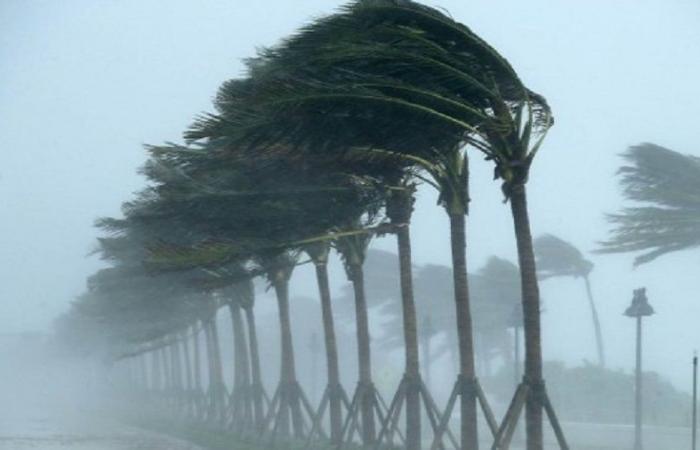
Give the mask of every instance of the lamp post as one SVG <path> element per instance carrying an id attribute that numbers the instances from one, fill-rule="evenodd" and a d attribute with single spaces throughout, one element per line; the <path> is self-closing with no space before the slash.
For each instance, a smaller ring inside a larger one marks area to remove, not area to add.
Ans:
<path id="1" fill-rule="evenodd" d="M 629 317 L 636 318 L 637 325 L 636 330 L 636 360 L 635 383 L 635 427 L 634 450 L 643 450 L 642 439 L 642 317 L 654 315 L 654 310 L 648 302 L 645 288 L 634 289 L 633 297 L 631 305 L 627 308 L 624 314 Z"/>
<path id="2" fill-rule="evenodd" d="M 697 446 L 697 397 L 698 367 L 698 358 L 697 351 L 694 355 L 692 363 L 693 363 L 693 383 L 692 416 L 692 431 L 691 446 L 692 450 L 696 450 Z"/>

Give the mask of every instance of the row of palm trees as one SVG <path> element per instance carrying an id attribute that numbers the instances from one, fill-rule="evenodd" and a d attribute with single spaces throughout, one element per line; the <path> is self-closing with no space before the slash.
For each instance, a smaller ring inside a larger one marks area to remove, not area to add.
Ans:
<path id="1" fill-rule="evenodd" d="M 495 433 L 497 428 L 476 376 L 471 302 L 466 263 L 467 215 L 470 195 L 468 157 L 475 149 L 494 163 L 494 173 L 511 208 L 519 263 L 525 343 L 525 375 L 515 403 L 526 402 L 527 450 L 543 449 L 543 389 L 539 291 L 526 191 L 529 169 L 552 122 L 552 114 L 544 98 L 526 87 L 506 59 L 468 28 L 441 12 L 409 0 L 358 0 L 332 15 L 312 22 L 279 45 L 248 61 L 247 77 L 224 82 L 215 99 L 216 113 L 201 116 L 185 134 L 188 146 L 171 144 L 149 148 L 150 158 L 143 171 L 151 184 L 124 207 L 124 218 L 98 221 L 108 235 L 100 240 L 100 253 L 114 264 L 95 276 L 79 306 L 112 323 L 109 329 L 118 342 L 141 346 L 200 323 L 214 356 L 217 352 L 215 308 L 228 304 L 235 328 L 240 321 L 234 311 L 246 303 L 224 288 L 232 286 L 240 291 L 255 276 L 265 277 L 277 296 L 281 339 L 280 382 L 269 406 L 268 419 L 279 433 L 305 436 L 304 410 L 315 421 L 296 376 L 288 287 L 294 268 L 306 254 L 315 267 L 323 312 L 328 371 L 328 398 L 332 440 L 338 443 L 357 426 L 365 445 L 373 445 L 389 432 L 383 414 L 398 418 L 403 408 L 406 418 L 406 447 L 413 450 L 421 447 L 421 409 L 437 425 L 437 410 L 425 392 L 419 369 L 418 330 L 413 289 L 410 229 L 416 183 L 423 182 L 439 190 L 439 203 L 449 217 L 455 316 L 459 353 L 459 368 L 453 399 L 460 398 L 461 449 L 478 448 L 477 415 L 480 404 Z M 371 354 L 363 265 L 373 234 L 396 234 L 399 259 L 402 322 L 406 363 L 402 387 L 386 412 L 372 383 Z M 340 254 L 354 293 L 358 350 L 359 380 L 344 421 L 327 270 L 328 253 L 332 247 Z M 213 356 L 212 373 L 220 372 L 220 362 Z M 442 429 L 450 417 L 445 415 L 437 428 Z M 214 377 L 211 385 L 220 387 L 222 379 Z"/>

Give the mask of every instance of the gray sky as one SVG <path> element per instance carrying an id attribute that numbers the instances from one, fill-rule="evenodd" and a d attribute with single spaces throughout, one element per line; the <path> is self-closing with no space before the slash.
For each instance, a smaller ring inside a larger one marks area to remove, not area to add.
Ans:
<path id="1" fill-rule="evenodd" d="M 277 0 L 273 2 L 207 1 L 78 0 L 62 1 L 3 0 L 0 4 L 0 254 L 0 328 L 3 332 L 42 329 L 84 288 L 84 279 L 102 263 L 87 257 L 96 235 L 91 223 L 98 216 L 119 214 L 119 205 L 144 183 L 134 171 L 145 160 L 141 144 L 176 140 L 198 112 L 210 110 L 210 101 L 221 81 L 241 74 L 240 59 L 254 54 L 255 47 L 272 44 L 314 16 L 331 11 L 342 2 L 323 0 Z M 446 0 L 426 3 L 445 7 L 454 17 L 472 28 L 509 58 L 526 82 L 549 99 L 557 121 L 536 161 L 529 186 L 534 233 L 553 232 L 588 251 L 607 234 L 602 213 L 614 211 L 621 204 L 614 173 L 620 162 L 618 154 L 630 145 L 648 140 L 681 152 L 699 154 L 697 116 L 700 93 L 700 4 L 695 0 L 488 1 Z M 592 256 L 597 265 L 593 278 L 613 367 L 631 367 L 633 322 L 620 315 L 631 298 L 631 289 L 645 284 L 659 314 L 648 321 L 647 367 L 668 374 L 678 386 L 686 382 L 685 367 L 694 348 L 700 345 L 698 286 L 698 251 L 671 255 L 632 272 L 630 256 Z M 575 281 L 563 280 L 543 283 L 545 356 L 573 363 L 595 358 L 592 333 L 583 293 Z M 469 225 L 470 267 L 475 270 L 491 254 L 514 258 L 514 243 L 508 206 L 502 203 L 499 184 L 491 181 L 491 168 L 476 157 L 473 164 L 472 209 Z M 443 212 L 435 207 L 435 195 L 426 188 L 420 194 L 413 230 L 416 263 L 449 263 L 448 227 Z M 393 240 L 378 241 L 380 248 L 393 249 Z M 303 273 L 297 287 L 309 278 Z"/>

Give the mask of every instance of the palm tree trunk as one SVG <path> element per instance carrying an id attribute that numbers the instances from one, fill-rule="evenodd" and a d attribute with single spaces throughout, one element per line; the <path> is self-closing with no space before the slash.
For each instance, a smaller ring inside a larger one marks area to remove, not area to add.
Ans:
<path id="1" fill-rule="evenodd" d="M 207 392 L 207 420 L 216 420 L 219 409 L 218 386 L 216 363 L 216 359 L 214 347 L 214 339 L 212 333 L 212 320 L 208 319 L 204 324 L 204 339 L 207 357 L 207 375 L 208 379 Z"/>
<path id="2" fill-rule="evenodd" d="M 331 443 L 337 446 L 341 441 L 342 417 L 342 400 L 340 392 L 340 381 L 338 355 L 337 345 L 332 310 L 331 297 L 329 285 L 327 263 L 326 258 L 318 261 L 314 260 L 318 287 L 321 305 L 324 333 L 325 348 L 326 352 L 328 385 L 330 389 L 329 396 L 329 411 L 330 421 Z"/>
<path id="3" fill-rule="evenodd" d="M 193 353 L 193 368 L 194 394 L 193 392 L 194 400 L 195 413 L 198 417 L 201 412 L 200 409 L 201 405 L 200 400 L 201 400 L 200 396 L 202 392 L 201 371 L 201 359 L 200 354 L 199 333 L 200 331 L 196 323 L 192 327 Z"/>
<path id="4" fill-rule="evenodd" d="M 173 342 L 170 346 L 170 351 L 172 364 L 174 384 L 174 389 L 177 406 L 180 406 L 182 399 L 182 384 L 181 361 L 178 340 L 176 334 L 171 338 Z"/>
<path id="5" fill-rule="evenodd" d="M 208 421 L 216 415 L 216 404 L 215 389 L 216 383 L 215 376 L 214 351 L 212 342 L 210 320 L 205 320 L 203 324 L 207 365 L 207 375 L 208 381 L 206 393 L 207 402 L 206 404 L 207 408 L 206 415 Z"/>
<path id="6" fill-rule="evenodd" d="M 526 420 L 527 450 L 543 450 L 543 412 L 540 398 L 543 387 L 540 310 L 540 300 L 532 238 L 528 212 L 525 186 L 520 184 L 513 186 L 510 199 L 519 259 L 522 291 L 523 320 L 525 347 L 525 376 L 534 391 L 528 398 L 526 409 Z"/>
<path id="7" fill-rule="evenodd" d="M 187 332 L 187 330 L 181 333 L 181 343 L 184 360 L 184 367 L 186 383 L 184 394 L 185 407 L 189 416 L 192 410 L 192 394 L 193 390 L 192 369 Z"/>
<path id="8" fill-rule="evenodd" d="M 158 350 L 153 350 L 151 353 L 152 367 L 151 374 L 152 372 L 151 383 L 153 392 L 156 393 L 161 389 L 161 380 L 160 359 L 158 354 Z"/>
<path id="9" fill-rule="evenodd" d="M 299 438 L 303 436 L 303 426 L 300 403 L 296 391 L 297 380 L 296 376 L 294 350 L 293 346 L 289 306 L 288 289 L 288 277 L 279 275 L 274 277 L 274 286 L 278 303 L 280 326 L 281 348 L 281 371 L 280 376 L 283 399 L 280 403 L 282 408 L 288 408 L 291 415 L 294 432 L 295 436 Z M 285 418 L 282 424 L 282 432 L 288 435 L 288 425 Z M 287 412 L 282 410 L 282 418 L 287 417 Z"/>
<path id="10" fill-rule="evenodd" d="M 221 354 L 220 341 L 216 317 L 215 315 L 211 323 L 211 331 L 214 360 L 214 368 L 215 372 L 216 388 L 215 392 L 217 400 L 217 409 L 216 414 L 221 425 L 225 422 L 226 400 L 226 389 L 223 374 L 223 368 Z"/>
<path id="11" fill-rule="evenodd" d="M 146 355 L 147 354 L 143 353 L 137 356 L 139 368 L 140 386 L 144 391 L 148 390 L 149 383 L 148 376 Z"/>
<path id="12" fill-rule="evenodd" d="M 350 270 L 355 299 L 357 341 L 358 347 L 359 386 L 361 395 L 360 402 L 362 421 L 363 444 L 369 446 L 374 444 L 376 437 L 376 432 L 373 408 L 374 394 L 372 381 L 371 352 L 368 313 L 365 292 L 363 268 L 361 264 L 352 264 Z"/>
<path id="13" fill-rule="evenodd" d="M 171 393 L 172 384 L 171 371 L 169 363 L 165 346 L 162 346 L 159 351 L 161 361 L 161 365 L 163 373 L 163 385 L 166 399 Z"/>
<path id="14" fill-rule="evenodd" d="M 605 368 L 606 364 L 603 340 L 601 326 L 596 306 L 594 300 L 590 283 L 589 277 L 585 275 L 584 279 L 588 301 L 591 311 L 592 321 L 594 326 L 599 364 L 601 367 Z"/>
<path id="15" fill-rule="evenodd" d="M 248 333 L 251 365 L 251 376 L 252 380 L 251 384 L 253 392 L 253 407 L 256 427 L 259 429 L 262 427 L 264 419 L 263 400 L 263 392 L 261 374 L 260 360 L 255 317 L 252 303 L 244 308 Z"/>
<path id="16" fill-rule="evenodd" d="M 461 450 L 478 450 L 477 405 L 476 395 L 471 384 L 475 381 L 474 347 L 472 322 L 468 286 L 466 254 L 466 222 L 465 215 L 461 211 L 449 214 L 451 230 L 451 243 L 453 275 L 460 360 L 460 376 L 465 384 L 461 397 Z"/>
<path id="17" fill-rule="evenodd" d="M 408 388 L 406 394 L 406 450 L 420 450 L 421 438 L 420 392 L 419 388 L 420 378 L 420 369 L 418 339 L 417 320 L 413 291 L 411 247 L 409 227 L 407 223 L 397 229 L 397 238 L 399 261 L 405 349 L 406 379 Z"/>
<path id="18" fill-rule="evenodd" d="M 242 396 L 245 420 L 248 424 L 252 414 L 249 394 L 250 388 L 250 368 L 248 350 L 246 341 L 240 304 L 236 302 L 229 302 L 229 309 L 231 317 L 234 349 L 234 367 L 236 395 Z"/>

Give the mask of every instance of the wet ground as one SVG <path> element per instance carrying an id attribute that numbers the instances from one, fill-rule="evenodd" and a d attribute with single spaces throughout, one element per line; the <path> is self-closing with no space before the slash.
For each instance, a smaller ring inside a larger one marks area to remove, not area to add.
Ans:
<path id="1" fill-rule="evenodd" d="M 200 447 L 169 437 L 127 426 L 115 421 L 100 417 L 100 413 L 87 411 L 64 411 L 36 410 L 13 415 L 13 417 L 3 417 L 0 421 L 0 450 L 147 450 L 201 450 Z"/>
<path id="2" fill-rule="evenodd" d="M 37 343 L 26 338 L 0 336 L 0 450 L 202 450 L 196 446 L 170 437 L 131 427 L 108 418 L 104 404 L 101 400 L 105 397 L 104 388 L 97 383 L 103 366 L 84 366 L 81 360 L 59 361 L 46 354 Z"/>

